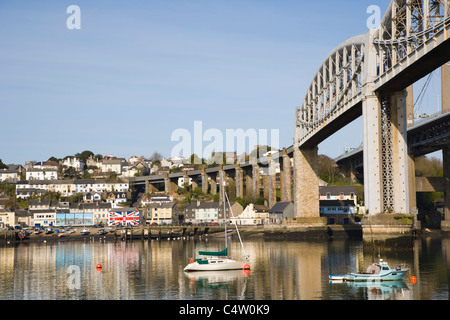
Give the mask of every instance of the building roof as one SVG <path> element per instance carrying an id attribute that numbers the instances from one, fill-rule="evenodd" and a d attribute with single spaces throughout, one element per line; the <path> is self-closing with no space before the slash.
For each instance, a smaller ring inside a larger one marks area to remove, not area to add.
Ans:
<path id="1" fill-rule="evenodd" d="M 17 175 L 18 171 L 17 170 L 11 169 L 0 169 L 0 174 L 12 174 L 16 173 Z"/>
<path id="2" fill-rule="evenodd" d="M 281 213 L 285 211 L 290 205 L 294 205 L 293 204 L 292 202 L 279 202 L 275 204 L 274 205 L 269 211 L 269 213 Z"/>
<path id="3" fill-rule="evenodd" d="M 217 202 L 201 202 L 199 203 L 195 202 L 191 202 L 186 208 L 187 209 L 203 209 L 216 208 L 223 209 L 223 203 Z M 230 205 L 232 206 L 237 202 L 230 202 Z M 226 206 L 228 207 L 228 203 Z"/>
<path id="4" fill-rule="evenodd" d="M 319 186 L 319 194 L 325 196 L 328 192 L 332 195 L 340 195 L 341 192 L 345 195 L 349 195 L 352 193 L 356 194 L 357 191 L 356 186 Z"/>
<path id="5" fill-rule="evenodd" d="M 172 208 L 177 204 L 174 202 L 152 202 L 146 205 L 149 208 Z"/>
<path id="6" fill-rule="evenodd" d="M 352 200 L 321 200 L 320 199 L 319 204 L 321 207 L 354 207 L 355 205 L 354 201 Z"/>

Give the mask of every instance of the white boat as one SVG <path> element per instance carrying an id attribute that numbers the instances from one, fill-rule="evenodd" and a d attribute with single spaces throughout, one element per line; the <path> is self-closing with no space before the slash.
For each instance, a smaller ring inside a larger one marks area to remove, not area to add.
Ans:
<path id="1" fill-rule="evenodd" d="M 90 233 L 89 229 L 85 229 L 87 228 L 83 229 L 80 233 L 84 235 L 86 235 Z"/>
<path id="2" fill-rule="evenodd" d="M 198 253 L 201 257 L 195 259 L 191 258 L 189 263 L 184 269 L 184 271 L 214 271 L 237 270 L 249 270 L 250 268 L 247 262 L 243 260 L 228 257 L 227 252 L 227 248 L 222 251 L 218 252 L 213 252 L 199 251 Z"/>
<path id="3" fill-rule="evenodd" d="M 366 272 L 352 272 L 345 275 L 330 275 L 328 280 L 332 281 L 355 282 L 358 281 L 403 281 L 406 274 L 409 270 L 408 268 L 403 268 L 399 266 L 395 268 L 390 268 L 387 262 L 383 261 L 381 258 L 378 263 L 374 263 L 368 267 Z"/>
<path id="4" fill-rule="evenodd" d="M 194 271 L 213 271 L 236 270 L 249 270 L 250 268 L 247 262 L 248 257 L 245 252 L 240 234 L 236 224 L 235 225 L 236 229 L 241 245 L 244 258 L 240 259 L 233 258 L 228 256 L 227 234 L 228 234 L 227 228 L 226 203 L 229 205 L 230 211 L 232 211 L 228 197 L 222 187 L 224 196 L 223 199 L 227 199 L 224 201 L 225 223 L 225 249 L 221 251 L 199 251 L 198 253 L 199 257 L 191 258 L 188 264 L 183 270 L 187 272 Z M 223 170 L 221 180 L 223 182 Z"/>

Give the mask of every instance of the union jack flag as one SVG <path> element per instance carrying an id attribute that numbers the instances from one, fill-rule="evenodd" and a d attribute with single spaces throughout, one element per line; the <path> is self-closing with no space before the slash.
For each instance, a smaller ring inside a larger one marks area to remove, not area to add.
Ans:
<path id="1" fill-rule="evenodd" d="M 109 216 L 108 225 L 111 226 L 116 226 L 120 225 L 125 226 L 139 226 L 139 211 L 116 211 L 112 212 L 109 212 Z"/>

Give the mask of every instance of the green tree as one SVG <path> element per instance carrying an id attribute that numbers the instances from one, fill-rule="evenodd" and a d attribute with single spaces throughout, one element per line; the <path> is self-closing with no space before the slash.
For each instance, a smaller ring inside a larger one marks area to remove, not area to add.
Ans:
<path id="1" fill-rule="evenodd" d="M 92 156 L 94 156 L 94 153 L 92 151 L 86 150 L 80 153 L 75 154 L 75 157 L 81 160 L 85 163 L 86 163 L 87 159 Z"/>
<path id="2" fill-rule="evenodd" d="M 2 162 L 1 158 L 0 160 L 0 169 L 8 169 L 8 166 Z"/>

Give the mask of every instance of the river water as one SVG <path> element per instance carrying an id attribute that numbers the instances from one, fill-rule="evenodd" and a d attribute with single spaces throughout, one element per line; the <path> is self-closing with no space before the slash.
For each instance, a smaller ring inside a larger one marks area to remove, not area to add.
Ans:
<path id="1" fill-rule="evenodd" d="M 394 242 L 386 246 L 372 246 L 356 240 L 302 241 L 274 241 L 255 239 L 245 241 L 245 250 L 250 256 L 251 271 L 232 271 L 211 273 L 186 273 L 182 270 L 196 250 L 222 250 L 224 245 L 220 240 L 204 240 L 122 241 L 117 242 L 97 240 L 25 243 L 11 244 L 0 247 L 0 300 L 182 300 L 380 300 L 449 300 L 450 239 L 435 237 L 423 237 L 406 244 Z M 329 283 L 328 274 L 342 274 L 355 269 L 363 270 L 380 256 L 393 267 L 405 264 L 411 269 L 402 282 L 363 284 Z M 242 253 L 239 240 L 229 240 L 232 255 L 238 256 Z M 411 276 L 418 278 L 416 283 L 411 283 Z M 95 268 L 99 264 L 103 265 L 101 269 Z"/>

